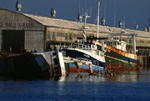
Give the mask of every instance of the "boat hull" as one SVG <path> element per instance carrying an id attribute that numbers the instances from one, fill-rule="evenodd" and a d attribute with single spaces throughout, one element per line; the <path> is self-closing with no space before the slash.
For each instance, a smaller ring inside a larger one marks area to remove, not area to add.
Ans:
<path id="1" fill-rule="evenodd" d="M 90 66 L 88 65 L 80 65 L 78 70 L 78 68 L 74 63 L 70 63 L 68 64 L 69 72 L 72 73 L 77 73 L 79 69 L 79 72 L 90 72 Z M 97 66 L 93 65 L 92 66 L 93 72 L 105 71 L 104 70 L 104 68 L 102 67 Z"/>

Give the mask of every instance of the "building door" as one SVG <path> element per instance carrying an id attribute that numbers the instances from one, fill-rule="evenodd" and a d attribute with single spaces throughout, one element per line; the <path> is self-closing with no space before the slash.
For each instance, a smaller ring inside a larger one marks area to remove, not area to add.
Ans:
<path id="1" fill-rule="evenodd" d="M 24 50 L 24 31 L 20 30 L 3 30 L 2 33 L 2 50 L 7 52 L 18 53 L 22 53 Z"/>

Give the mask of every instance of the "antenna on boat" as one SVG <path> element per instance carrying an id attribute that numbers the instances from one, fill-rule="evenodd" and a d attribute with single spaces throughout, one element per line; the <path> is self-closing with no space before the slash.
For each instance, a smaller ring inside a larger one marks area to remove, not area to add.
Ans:
<path id="1" fill-rule="evenodd" d="M 84 15 L 83 15 L 85 19 L 84 21 L 83 32 L 83 43 L 87 41 L 85 33 L 86 33 L 86 29 L 90 28 L 88 27 L 86 27 L 87 18 L 90 18 L 90 16 L 88 16 L 88 11 L 87 9 Z"/>
<path id="2" fill-rule="evenodd" d="M 100 2 L 98 2 L 98 9 L 97 22 L 97 31 L 96 36 L 98 39 L 99 35 L 98 37 L 99 31 L 99 13 L 100 9 L 99 11 L 100 7 Z"/>

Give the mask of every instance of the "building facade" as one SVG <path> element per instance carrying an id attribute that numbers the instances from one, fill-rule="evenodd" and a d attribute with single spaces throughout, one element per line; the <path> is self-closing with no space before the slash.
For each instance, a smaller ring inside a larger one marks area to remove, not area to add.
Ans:
<path id="1" fill-rule="evenodd" d="M 77 37 L 81 37 L 83 31 L 82 26 L 85 24 L 82 22 L 69 20 L 57 18 L 55 17 L 45 16 L 20 12 L 12 11 L 5 9 L 0 8 L 0 50 L 3 51 L 10 51 L 10 48 L 14 53 L 18 53 L 31 50 L 44 51 L 53 49 L 56 45 L 59 45 L 59 43 L 69 43 L 73 42 L 77 40 Z M 144 31 L 135 30 L 122 28 L 107 26 L 100 25 L 99 28 L 99 37 L 104 38 L 110 38 L 109 32 L 110 33 L 120 33 L 133 34 L 137 34 L 136 39 L 137 50 L 150 49 L 150 32 Z M 87 28 L 86 35 L 88 36 L 92 35 L 96 36 L 96 24 L 94 24 L 86 23 L 89 28 L 88 30 Z M 125 36 L 119 37 L 121 36 L 116 36 L 116 38 L 121 39 L 127 42 L 128 49 L 133 47 L 129 47 L 132 45 L 132 41 L 130 36 Z"/>

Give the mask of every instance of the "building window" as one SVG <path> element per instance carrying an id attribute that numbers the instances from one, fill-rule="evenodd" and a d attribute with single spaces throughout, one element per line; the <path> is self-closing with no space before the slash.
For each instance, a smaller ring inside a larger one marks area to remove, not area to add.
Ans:
<path id="1" fill-rule="evenodd" d="M 64 33 L 60 33 L 62 34 L 62 37 L 64 37 Z"/>
<path id="2" fill-rule="evenodd" d="M 139 42 L 142 44 L 145 42 L 142 40 Z"/>
<path id="3" fill-rule="evenodd" d="M 65 36 L 65 40 L 68 40 L 68 34 L 66 32 Z"/>
<path id="4" fill-rule="evenodd" d="M 61 37 L 60 33 L 58 31 L 57 36 L 60 37 Z"/>
<path id="5" fill-rule="evenodd" d="M 57 37 L 59 37 L 59 33 L 57 31 L 56 36 Z"/>
<path id="6" fill-rule="evenodd" d="M 69 40 L 72 40 L 72 34 L 70 32 L 69 36 Z"/>
<path id="7" fill-rule="evenodd" d="M 48 35 L 47 38 L 50 39 L 51 39 L 51 33 L 52 32 L 48 31 Z"/>
<path id="8" fill-rule="evenodd" d="M 53 39 L 55 39 L 56 35 L 55 37 L 55 32 L 53 32 Z"/>
<path id="9" fill-rule="evenodd" d="M 75 39 L 77 37 L 75 33 L 73 36 Z"/>

